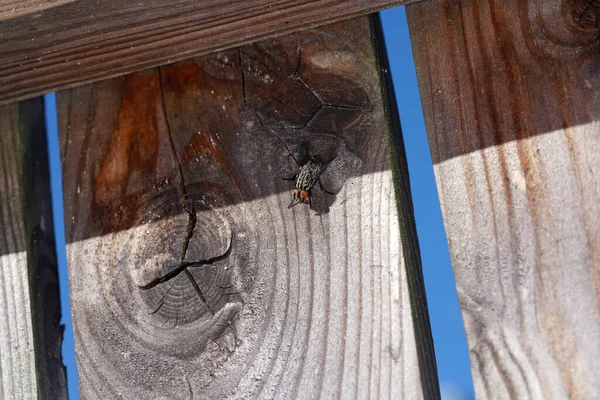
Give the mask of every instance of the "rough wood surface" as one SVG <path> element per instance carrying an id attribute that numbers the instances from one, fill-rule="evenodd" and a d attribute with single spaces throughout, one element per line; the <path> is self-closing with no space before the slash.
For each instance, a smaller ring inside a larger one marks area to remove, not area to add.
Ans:
<path id="1" fill-rule="evenodd" d="M 600 128 L 600 36 L 598 26 L 598 1 L 585 1 L 452 1 L 434 0 L 407 8 L 426 122 L 443 213 L 468 340 L 477 399 L 507 398 L 584 399 L 600 398 Z"/>
<path id="2" fill-rule="evenodd" d="M 61 358 L 62 329 L 59 325 L 61 316 L 58 288 L 58 281 L 50 196 L 48 167 L 42 98 L 36 98 L 17 104 L 0 107 L 0 399 L 66 398 L 66 380 Z"/>
<path id="3" fill-rule="evenodd" d="M 391 139 L 391 168 L 393 172 L 393 178 L 400 225 L 400 235 L 407 278 L 407 282 L 414 328 L 421 381 L 424 398 L 430 400 L 440 399 L 440 389 L 432 334 L 422 268 L 421 258 L 408 171 L 408 166 L 397 103 L 379 15 L 371 16 L 379 55 L 378 62 L 380 67 L 382 92 L 385 99 L 384 106 Z"/>
<path id="4" fill-rule="evenodd" d="M 190 57 L 230 48 L 262 39 L 315 27 L 371 12 L 394 5 L 405 4 L 413 0 L 354 0 L 350 1 L 330 0 L 236 0 L 218 1 L 214 0 L 192 1 L 169 0 L 165 1 L 145 0 L 134 2 L 127 0 L 78 0 L 71 3 L 45 10 L 35 14 L 0 22 L 0 104 L 52 91 L 71 87 L 185 59 Z"/>
<path id="5" fill-rule="evenodd" d="M 70 2 L 75 0 L 2 0 L 0 3 L 0 24 L 4 20 L 35 13 L 42 10 Z"/>
<path id="6" fill-rule="evenodd" d="M 66 228 L 80 387 L 84 398 L 423 398 L 389 158 L 388 132 L 368 18 L 364 17 L 296 35 L 290 35 L 59 93 L 59 115 L 63 160 Z M 326 161 L 336 156 L 312 191 L 312 211 L 306 203 L 288 209 L 293 184 L 281 178 L 293 176 L 309 154 Z"/>

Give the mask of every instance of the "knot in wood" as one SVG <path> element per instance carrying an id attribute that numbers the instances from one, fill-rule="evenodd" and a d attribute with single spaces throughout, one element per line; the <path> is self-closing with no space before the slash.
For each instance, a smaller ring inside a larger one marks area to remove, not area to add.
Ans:
<path id="1" fill-rule="evenodd" d="M 568 0 L 549 2 L 542 0 L 530 0 L 527 7 L 521 9 L 520 16 L 524 36 L 530 50 L 538 55 L 559 61 L 562 63 L 586 57 L 586 55 L 598 53 L 599 36 L 598 22 L 599 4 L 598 0 Z"/>
<path id="2" fill-rule="evenodd" d="M 133 280 L 140 290 L 140 297 L 148 309 L 148 315 L 158 319 L 160 323 L 175 327 L 198 320 L 212 318 L 218 310 L 231 301 L 239 301 L 239 292 L 233 282 L 234 269 L 229 258 L 233 248 L 231 227 L 229 221 L 217 210 L 201 209 L 201 198 L 186 203 L 177 215 L 155 216 L 155 220 L 145 225 L 137 238 L 137 243 L 132 249 L 136 254 L 137 265 L 132 269 Z"/>
<path id="3" fill-rule="evenodd" d="M 600 0 L 569 0 L 569 8 L 571 13 L 571 17 L 575 24 L 581 29 L 587 31 L 593 31 L 597 32 L 600 31 Z"/>

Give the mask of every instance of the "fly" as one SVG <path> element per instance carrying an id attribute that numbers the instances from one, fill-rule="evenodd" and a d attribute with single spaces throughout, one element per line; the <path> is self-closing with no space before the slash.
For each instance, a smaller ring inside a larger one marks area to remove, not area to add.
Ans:
<path id="1" fill-rule="evenodd" d="M 288 207 L 288 209 L 298 204 L 304 203 L 308 200 L 310 206 L 312 206 L 311 201 L 310 193 L 315 183 L 319 183 L 320 188 L 327 193 L 332 195 L 335 194 L 323 188 L 320 177 L 327 167 L 336 156 L 335 156 L 325 164 L 324 164 L 311 157 L 311 159 L 303 165 L 301 165 L 297 174 L 292 178 L 283 178 L 287 180 L 295 180 L 295 188 L 292 193 L 292 200 Z"/>
<path id="2" fill-rule="evenodd" d="M 310 193 L 315 183 L 318 182 L 321 189 L 331 195 L 335 194 L 323 188 L 320 177 L 327 167 L 338 155 L 334 155 L 328 162 L 323 163 L 318 159 L 308 154 L 308 161 L 302 164 L 298 161 L 287 145 L 277 133 L 265 125 L 260 115 L 255 110 L 255 114 L 261 125 L 266 129 L 272 132 L 275 137 L 281 142 L 299 167 L 299 171 L 292 177 L 282 179 L 286 180 L 295 181 L 295 188 L 292 193 L 292 200 L 287 209 L 301 203 L 305 203 L 308 199 L 309 206 L 312 208 Z"/>

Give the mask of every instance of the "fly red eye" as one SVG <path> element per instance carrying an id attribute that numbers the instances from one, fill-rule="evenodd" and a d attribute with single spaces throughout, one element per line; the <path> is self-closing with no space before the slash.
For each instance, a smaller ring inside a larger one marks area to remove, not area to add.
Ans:
<path id="1" fill-rule="evenodd" d="M 306 190 L 302 190 L 301 193 L 301 197 L 304 199 L 308 197 L 308 192 Z"/>
<path id="2" fill-rule="evenodd" d="M 297 191 L 295 188 L 293 191 L 293 196 L 296 196 L 297 195 Z"/>

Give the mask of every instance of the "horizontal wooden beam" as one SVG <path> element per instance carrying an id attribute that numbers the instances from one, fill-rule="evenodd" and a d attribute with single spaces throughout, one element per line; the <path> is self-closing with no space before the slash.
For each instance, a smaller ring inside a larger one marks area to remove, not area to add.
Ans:
<path id="1" fill-rule="evenodd" d="M 3 0 L 0 4 L 0 21 L 38 12 L 45 9 L 58 6 L 75 0 L 18 0 L 14 1 L 8 0 Z"/>
<path id="2" fill-rule="evenodd" d="M 351 1 L 329 0 L 274 0 L 218 1 L 212 0 L 192 1 L 170 0 L 159 2 L 148 0 L 134 2 L 127 0 L 98 1 L 94 0 L 80 0 L 48 9 L 33 14 L 0 22 L 0 104 L 7 103 L 60 89 L 64 89 L 124 74 L 250 43 L 266 38 L 294 32 L 373 12 L 391 6 L 410 3 L 417 0 L 355 0 Z"/>

